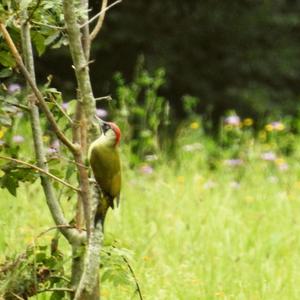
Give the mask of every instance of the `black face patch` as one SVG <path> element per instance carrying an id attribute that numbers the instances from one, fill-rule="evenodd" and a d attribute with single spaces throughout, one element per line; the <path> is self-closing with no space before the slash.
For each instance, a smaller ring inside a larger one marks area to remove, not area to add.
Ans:
<path id="1" fill-rule="evenodd" d="M 102 130 L 104 134 L 110 129 L 111 129 L 110 125 L 106 123 L 103 123 L 101 126 Z"/>

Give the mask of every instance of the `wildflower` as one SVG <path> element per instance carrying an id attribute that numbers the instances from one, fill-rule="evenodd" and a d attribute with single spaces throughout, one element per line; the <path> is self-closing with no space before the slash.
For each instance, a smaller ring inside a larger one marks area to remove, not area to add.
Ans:
<path id="1" fill-rule="evenodd" d="M 254 122 L 252 118 L 245 118 L 243 121 L 243 125 L 247 127 L 252 126 Z"/>
<path id="2" fill-rule="evenodd" d="M 25 139 L 24 138 L 24 137 L 20 135 L 16 135 L 12 137 L 12 141 L 17 144 L 23 143 Z"/>
<path id="3" fill-rule="evenodd" d="M 255 201 L 254 197 L 250 196 L 246 196 L 245 199 L 246 202 L 249 203 L 253 203 Z"/>
<path id="4" fill-rule="evenodd" d="M 198 129 L 200 126 L 198 122 L 193 122 L 190 124 L 190 128 L 193 129 Z"/>
<path id="5" fill-rule="evenodd" d="M 273 131 L 281 131 L 285 129 L 285 125 L 282 122 L 276 121 L 270 123 L 265 126 L 266 131 L 270 132 Z"/>
<path id="6" fill-rule="evenodd" d="M 277 183 L 278 181 L 278 177 L 274 176 L 270 176 L 267 178 L 269 182 L 273 183 Z"/>
<path id="7" fill-rule="evenodd" d="M 53 141 L 51 145 L 51 147 L 58 150 L 60 148 L 60 144 L 59 139 L 58 141 L 57 139 Z"/>
<path id="8" fill-rule="evenodd" d="M 183 184 L 185 181 L 185 177 L 183 176 L 178 176 L 177 179 L 178 183 Z"/>
<path id="9" fill-rule="evenodd" d="M 42 141 L 46 143 L 49 142 L 50 138 L 48 135 L 47 135 L 45 135 L 41 138 L 44 140 Z"/>
<path id="10" fill-rule="evenodd" d="M 273 127 L 272 124 L 268 124 L 265 126 L 265 130 L 268 132 L 269 132 L 273 131 Z"/>
<path id="11" fill-rule="evenodd" d="M 152 174 L 154 170 L 153 169 L 150 165 L 146 164 L 142 166 L 141 165 L 140 171 L 141 173 L 146 174 Z"/>
<path id="12" fill-rule="evenodd" d="M 269 161 L 275 161 L 277 157 L 275 153 L 270 151 L 269 152 L 265 152 L 261 154 L 261 158 L 264 160 Z"/>
<path id="13" fill-rule="evenodd" d="M 188 152 L 192 152 L 197 150 L 201 150 L 203 148 L 202 144 L 198 143 L 195 143 L 191 144 L 185 145 L 182 147 L 184 151 Z"/>
<path id="14" fill-rule="evenodd" d="M 271 125 L 273 126 L 273 130 L 277 131 L 281 131 L 285 129 L 285 125 L 282 123 L 278 121 L 274 121 L 276 122 L 272 122 Z"/>
<path id="15" fill-rule="evenodd" d="M 2 138 L 7 130 L 7 128 L 5 127 L 0 127 L 0 140 Z"/>
<path id="16" fill-rule="evenodd" d="M 236 115 L 233 115 L 229 116 L 224 119 L 224 123 L 227 125 L 230 125 L 236 127 L 240 126 L 241 122 L 240 121 L 240 117 Z"/>
<path id="17" fill-rule="evenodd" d="M 214 181 L 210 180 L 208 180 L 203 186 L 204 189 L 213 189 L 216 185 L 216 183 Z"/>
<path id="18" fill-rule="evenodd" d="M 240 187 L 240 183 L 236 181 L 232 181 L 231 183 L 230 181 L 230 187 L 233 189 L 239 189 Z"/>
<path id="19" fill-rule="evenodd" d="M 67 102 L 63 102 L 61 105 L 62 108 L 65 112 L 68 108 L 68 103 Z"/>
<path id="20" fill-rule="evenodd" d="M 18 92 L 21 90 L 21 86 L 19 84 L 15 83 L 10 83 L 12 84 L 9 84 L 8 88 L 8 92 L 11 94 Z"/>
<path id="21" fill-rule="evenodd" d="M 145 158 L 146 161 L 154 161 L 158 160 L 158 156 L 154 154 L 150 154 L 152 155 L 146 155 Z"/>
<path id="22" fill-rule="evenodd" d="M 100 118 L 105 118 L 108 114 L 108 112 L 106 110 L 102 109 L 98 108 L 100 109 L 96 109 L 96 115 Z"/>
<path id="23" fill-rule="evenodd" d="M 288 165 L 285 161 L 284 159 L 280 158 L 279 158 L 275 160 L 275 163 L 280 171 L 284 171 L 288 169 Z"/>
<path id="24" fill-rule="evenodd" d="M 47 151 L 48 154 L 56 154 L 57 153 L 57 149 L 49 147 L 48 147 L 46 151 Z"/>
<path id="25" fill-rule="evenodd" d="M 224 161 L 225 164 L 229 166 L 233 166 L 233 167 L 242 165 L 243 164 L 243 160 L 239 159 L 240 158 L 237 158 L 233 159 L 228 159 Z"/>

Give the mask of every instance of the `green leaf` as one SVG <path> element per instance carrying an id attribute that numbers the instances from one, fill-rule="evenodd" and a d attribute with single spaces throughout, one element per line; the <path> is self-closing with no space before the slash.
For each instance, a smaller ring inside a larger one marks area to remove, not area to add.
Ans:
<path id="1" fill-rule="evenodd" d="M 54 291 L 51 296 L 50 299 L 51 300 L 59 300 L 64 299 L 65 293 L 66 292 L 60 291 Z"/>
<path id="2" fill-rule="evenodd" d="M 45 41 L 45 37 L 41 34 L 37 32 L 34 32 L 32 35 L 32 39 L 37 51 L 39 56 L 41 56 L 44 52 L 46 48 Z"/>
<path id="3" fill-rule="evenodd" d="M 2 188 L 6 188 L 12 195 L 16 197 L 17 193 L 18 182 L 15 178 L 11 176 L 6 174 L 1 179 L 0 183 Z"/>
<path id="4" fill-rule="evenodd" d="M 2 69 L 0 72 L 0 78 L 3 78 L 10 77 L 12 74 L 13 73 L 11 68 L 4 68 L 6 69 Z"/>
<path id="5" fill-rule="evenodd" d="M 54 34 L 49 36 L 45 39 L 45 45 L 47 45 L 47 46 L 53 43 L 60 35 L 60 33 L 58 32 Z"/>
<path id="6" fill-rule="evenodd" d="M 0 64 L 1 64 L 5 67 L 14 67 L 15 65 L 15 61 L 10 52 L 6 51 L 0 51 Z"/>
<path id="7" fill-rule="evenodd" d="M 6 127 L 10 127 L 12 125 L 12 121 L 10 117 L 5 115 L 0 115 L 0 125 L 2 125 Z"/>

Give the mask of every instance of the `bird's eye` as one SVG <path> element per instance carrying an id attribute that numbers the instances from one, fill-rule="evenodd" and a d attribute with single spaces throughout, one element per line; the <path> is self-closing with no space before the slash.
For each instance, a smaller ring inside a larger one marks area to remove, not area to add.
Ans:
<path id="1" fill-rule="evenodd" d="M 109 124 L 104 123 L 102 126 L 102 128 L 104 132 L 104 133 L 110 129 L 110 128 Z"/>

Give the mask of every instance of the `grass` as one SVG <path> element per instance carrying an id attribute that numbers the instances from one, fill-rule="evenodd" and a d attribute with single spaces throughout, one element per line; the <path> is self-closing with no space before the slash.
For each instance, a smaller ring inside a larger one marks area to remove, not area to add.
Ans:
<path id="1" fill-rule="evenodd" d="M 129 169 L 124 162 L 124 183 L 121 209 L 109 212 L 106 227 L 106 235 L 115 237 L 121 245 L 132 250 L 133 254 L 131 261 L 145 299 L 158 300 L 233 299 L 244 300 L 284 300 L 300 299 L 300 217 L 300 202 L 298 197 L 300 190 L 299 159 L 295 154 L 285 158 L 289 166 L 288 170 L 279 170 L 275 162 L 265 161 L 260 158 L 261 146 L 253 146 L 244 156 L 244 163 L 239 166 L 231 166 L 224 164 L 221 158 L 213 168 L 207 163 L 209 156 L 205 149 L 182 153 L 177 162 L 162 162 L 155 165 L 151 174 L 145 174 L 139 168 Z M 38 185 L 23 185 L 19 191 L 17 199 L 2 190 L 0 205 L 1 212 L 0 223 L 2 230 L 0 237 L 0 259 L 20 251 L 40 232 L 53 225 Z M 134 290 L 131 286 L 122 285 L 117 287 L 107 280 L 102 283 L 102 300 L 139 299 L 133 296 Z M 67 211 L 72 204 L 66 202 L 64 206 Z M 44 295 L 35 299 L 47 299 Z"/>

